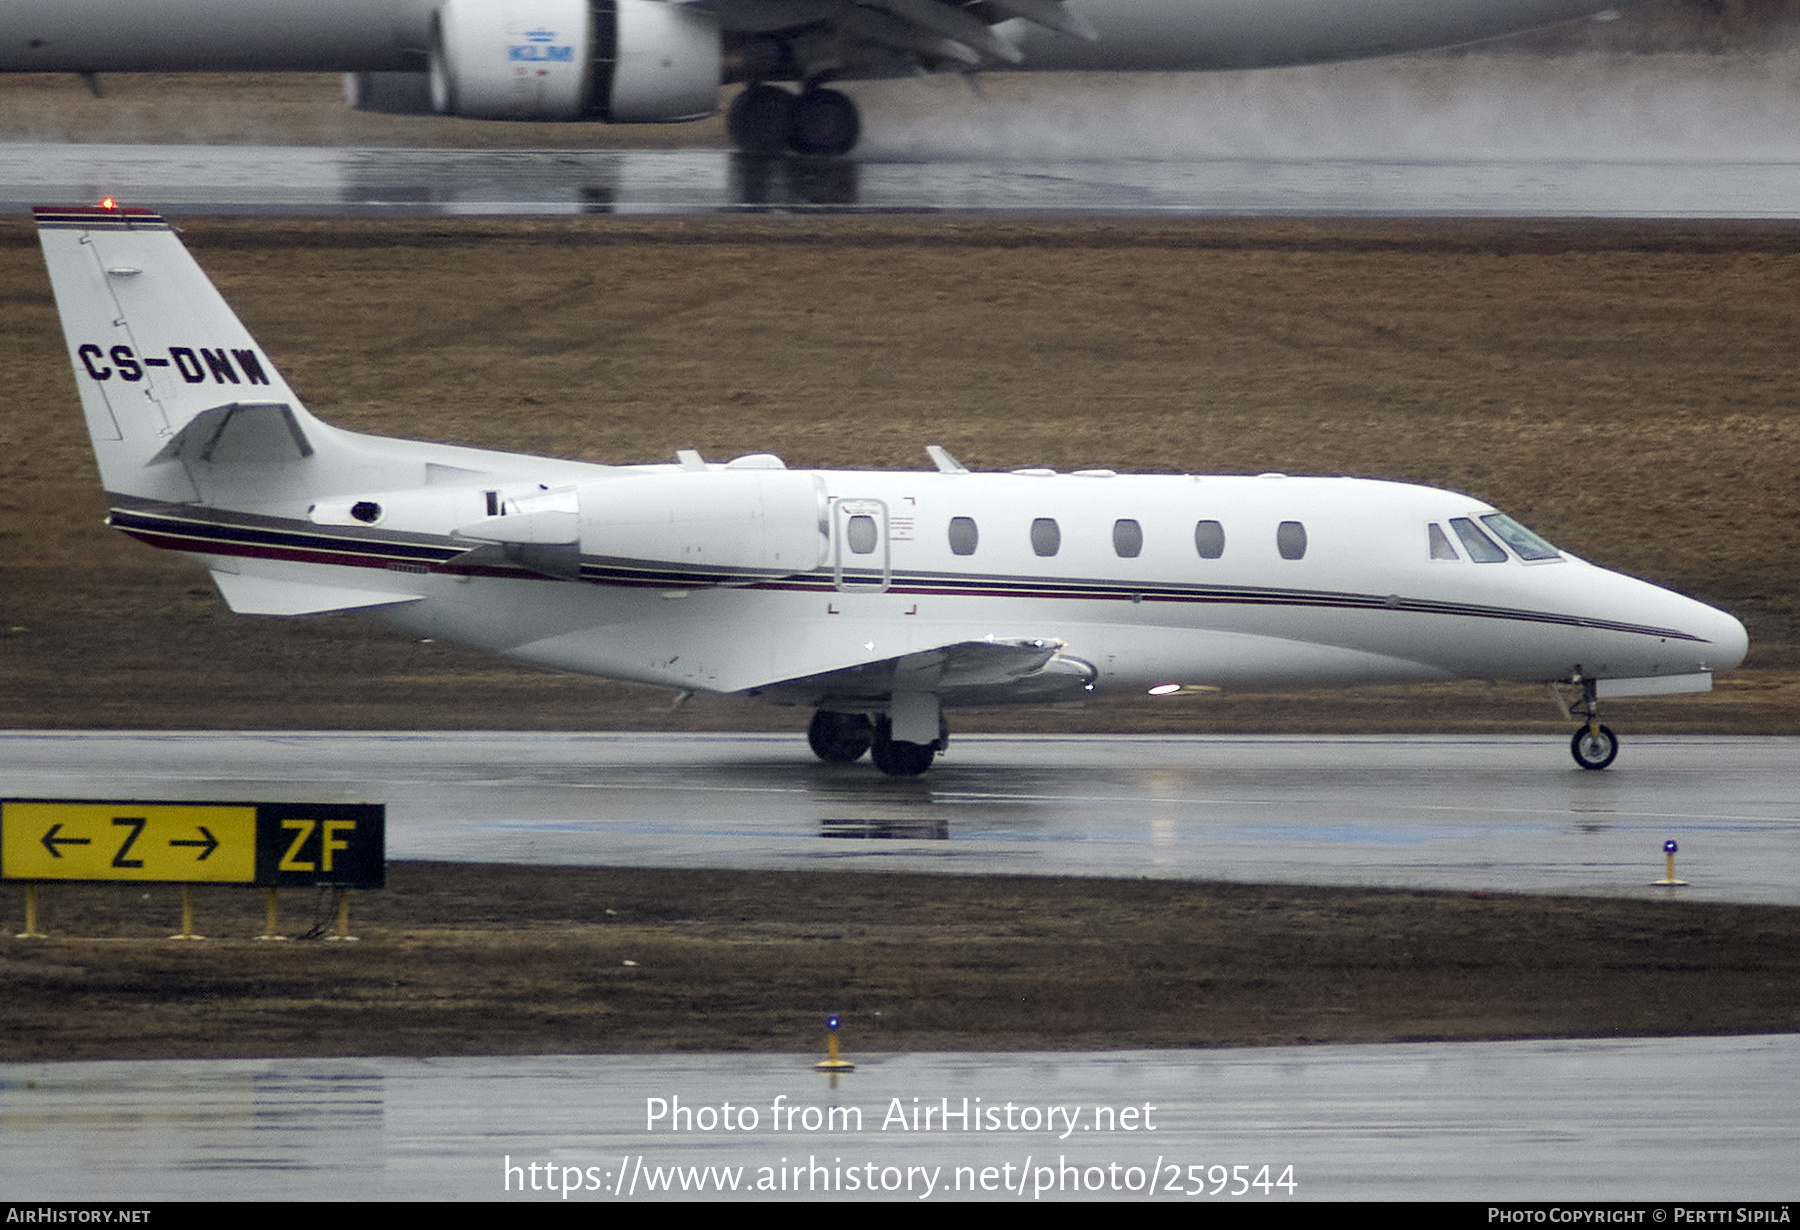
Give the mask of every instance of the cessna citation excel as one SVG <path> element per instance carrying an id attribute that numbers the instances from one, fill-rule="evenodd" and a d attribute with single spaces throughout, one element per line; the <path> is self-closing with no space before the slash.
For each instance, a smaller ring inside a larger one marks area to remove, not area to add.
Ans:
<path id="1" fill-rule="evenodd" d="M 81 72 L 96 89 L 94 74 L 118 72 L 341 71 L 352 107 L 391 114 L 443 114 L 486 120 L 660 123 L 715 115 L 722 84 L 745 83 L 727 116 L 732 137 L 746 151 L 841 154 L 855 146 L 862 126 L 856 104 L 832 82 L 1011 69 L 1111 71 L 1237 69 L 1318 63 L 1450 46 L 1593 15 L 1616 6 L 1617 0 L 129 0 L 7 0 L 0 7 L 0 72 Z"/>
<path id="2" fill-rule="evenodd" d="M 610 466 L 371 437 L 339 430 L 310 415 L 161 217 L 145 209 L 38 207 L 38 226 L 115 529 L 203 562 L 234 612 L 271 615 L 363 610 L 419 635 L 456 639 L 526 662 L 691 692 L 746 695 L 815 710 L 809 742 L 829 762 L 871 757 L 889 775 L 921 774 L 946 745 L 948 708 L 1071 701 L 1101 692 L 1160 695 L 1188 688 L 1262 690 L 1479 678 L 1581 685 L 1584 720 L 1572 744 L 1583 768 L 1605 768 L 1618 746 L 1596 715 L 1602 697 L 1702 690 L 1746 654 L 1745 629 L 1725 612 L 1571 557 L 1481 501 L 1449 491 L 1348 477 L 1122 476 L 1110 471 L 971 473 L 936 446 L 932 472 L 794 471 L 766 453 L 713 464 L 686 450 L 674 464 Z"/>

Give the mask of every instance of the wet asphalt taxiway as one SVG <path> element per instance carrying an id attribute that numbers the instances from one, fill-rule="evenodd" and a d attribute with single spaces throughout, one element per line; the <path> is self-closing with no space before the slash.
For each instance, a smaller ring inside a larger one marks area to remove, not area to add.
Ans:
<path id="1" fill-rule="evenodd" d="M 0 774 L 7 796 L 386 803 L 389 858 L 533 864 L 793 868 L 1090 875 L 1613 895 L 1794 904 L 1800 901 L 1800 741 L 1793 738 L 1626 736 L 1618 763 L 1602 773 L 1576 769 L 1562 738 L 1487 736 L 1324 737 L 962 736 L 923 778 L 887 779 L 867 764 L 824 766 L 797 736 L 471 733 L 0 732 Z M 1659 889 L 1665 840 L 1678 841 L 1684 889 Z"/>
<path id="2" fill-rule="evenodd" d="M 810 1070 L 812 1057 L 726 1055 L 98 1062 L 0 1065 L 0 1200 L 643 1200 L 1141 1201 L 1206 1204 L 1307 1200 L 1748 1201 L 1785 1199 L 1791 1191 L 1800 1038 L 1788 1037 L 1317 1046 L 1174 1052 L 856 1055 L 857 1071 L 833 1079 Z"/>
<path id="3" fill-rule="evenodd" d="M 941 213 L 1006 216 L 1257 216 L 1800 218 L 1800 161 L 1691 161 L 1651 157 L 1621 161 L 1332 157 L 1230 157 L 1196 160 L 1062 158 L 986 161 L 950 159 L 750 157 L 722 150 L 450 150 L 233 146 L 0 144 L 0 212 L 23 212 L 35 204 L 85 202 L 107 196 L 174 214 L 530 215 L 808 212 Z"/>

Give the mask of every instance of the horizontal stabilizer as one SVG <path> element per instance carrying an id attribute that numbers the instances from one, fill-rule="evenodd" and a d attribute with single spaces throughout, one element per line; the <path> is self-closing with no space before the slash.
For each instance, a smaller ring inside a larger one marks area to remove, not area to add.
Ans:
<path id="1" fill-rule="evenodd" d="M 234 613 L 286 616 L 341 611 L 419 601 L 422 595 L 356 589 L 214 571 L 212 577 L 223 598 Z"/>

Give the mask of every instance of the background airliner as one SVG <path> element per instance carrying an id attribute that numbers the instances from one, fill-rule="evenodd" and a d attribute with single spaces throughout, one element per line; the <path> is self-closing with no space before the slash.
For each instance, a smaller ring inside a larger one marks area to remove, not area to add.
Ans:
<path id="1" fill-rule="evenodd" d="M 370 111 L 532 121 L 668 122 L 714 115 L 723 84 L 745 83 L 728 116 L 732 138 L 747 151 L 834 154 L 850 151 L 861 133 L 857 106 L 831 82 L 1006 69 L 1115 71 L 1233 69 L 1317 63 L 1450 46 L 1583 17 L 1614 7 L 1603 0 L 971 0 L 356 0 L 0 0 L 0 72 L 335 71 L 345 73 L 350 104 Z"/>
<path id="2" fill-rule="evenodd" d="M 533 663 L 681 690 L 743 695 L 815 709 L 810 742 L 821 759 L 851 762 L 866 752 L 890 775 L 923 773 L 948 742 L 947 710 L 960 706 L 1077 701 L 1094 692 L 1301 688 L 1476 678 L 1580 685 L 1584 718 L 1571 747 L 1583 768 L 1610 765 L 1618 744 L 1596 715 L 1603 697 L 1699 691 L 1746 654 L 1745 628 L 1727 613 L 1567 555 L 1482 501 L 1454 492 L 1370 479 L 1116 474 L 1110 471 L 970 473 L 939 447 L 923 472 L 792 471 L 768 453 L 713 464 L 688 451 L 669 465 L 608 466 L 350 434 L 311 416 L 162 219 L 147 209 L 39 208 L 38 225 L 91 438 L 118 530 L 201 561 L 234 611 L 277 616 L 361 609 L 421 635 L 462 641 Z"/>

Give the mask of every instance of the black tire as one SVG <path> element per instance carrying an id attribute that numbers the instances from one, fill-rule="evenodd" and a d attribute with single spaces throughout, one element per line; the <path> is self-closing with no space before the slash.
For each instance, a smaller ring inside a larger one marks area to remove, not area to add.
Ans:
<path id="1" fill-rule="evenodd" d="M 860 139 L 860 116 L 855 103 L 846 95 L 831 89 L 811 89 L 802 94 L 793 102 L 790 146 L 794 152 L 807 155 L 836 156 L 849 153 Z"/>
<path id="2" fill-rule="evenodd" d="M 809 726 L 808 742 L 815 755 L 827 763 L 846 764 L 854 762 L 870 749 L 873 739 L 873 728 L 868 718 L 861 714 L 846 714 L 821 710 L 816 712 Z"/>
<path id="3" fill-rule="evenodd" d="M 922 775 L 930 768 L 936 756 L 937 748 L 932 744 L 918 744 L 894 740 L 890 736 L 891 725 L 886 717 L 880 717 L 875 720 L 870 751 L 873 762 L 881 772 L 890 776 L 907 777 Z"/>
<path id="4" fill-rule="evenodd" d="M 1601 725 L 1593 730 L 1585 726 L 1575 733 L 1571 742 L 1571 752 L 1576 763 L 1584 770 L 1603 770 L 1612 764 L 1618 753 L 1618 739 L 1608 727 Z"/>
<path id="5" fill-rule="evenodd" d="M 795 96 L 788 91 L 774 85 L 758 84 L 747 87 L 734 99 L 727 113 L 728 133 L 737 149 L 750 154 L 776 154 L 785 152 L 793 141 Z"/>

